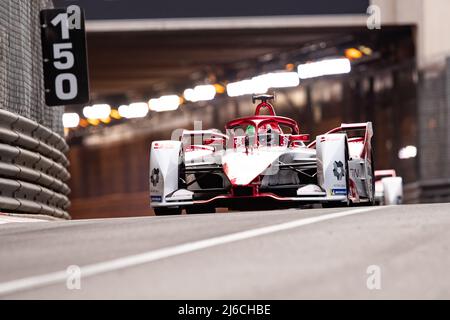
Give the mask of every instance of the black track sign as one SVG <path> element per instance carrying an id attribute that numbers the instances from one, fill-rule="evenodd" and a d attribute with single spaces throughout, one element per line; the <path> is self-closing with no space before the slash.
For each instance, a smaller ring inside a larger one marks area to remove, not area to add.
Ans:
<path id="1" fill-rule="evenodd" d="M 73 5 L 65 9 L 50 9 L 42 10 L 40 14 L 44 74 L 45 100 L 48 106 L 55 106 L 73 104 L 83 104 L 89 102 L 89 93 L 88 72 L 84 12 L 79 6 Z"/>

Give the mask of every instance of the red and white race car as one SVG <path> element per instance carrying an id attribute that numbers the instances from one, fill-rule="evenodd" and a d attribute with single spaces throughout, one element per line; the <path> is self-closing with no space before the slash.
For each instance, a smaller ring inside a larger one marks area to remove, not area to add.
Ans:
<path id="1" fill-rule="evenodd" d="M 401 204 L 403 199 L 403 183 L 402 178 L 397 176 L 396 171 L 392 169 L 387 170 L 375 170 L 375 199 L 377 204 L 384 205 L 392 205 Z"/>
<path id="2" fill-rule="evenodd" d="M 217 130 L 184 130 L 179 140 L 154 141 L 151 146 L 150 161 L 150 191 L 151 205 L 156 215 L 173 214 L 180 214 L 183 208 L 188 213 L 214 212 L 215 208 L 222 207 L 233 209 L 253 209 L 273 207 L 292 207 L 305 204 L 320 203 L 324 206 L 344 206 L 356 203 L 371 205 L 375 202 L 373 160 L 371 142 L 373 134 L 371 122 L 363 123 L 345 124 L 317 137 L 309 145 L 309 135 L 300 133 L 298 124 L 292 119 L 276 115 L 273 107 L 269 101 L 274 97 L 269 95 L 253 96 L 253 101 L 260 100 L 256 108 L 255 115 L 230 121 L 226 126 L 226 134 L 221 133 Z M 267 109 L 268 115 L 259 114 L 263 109 Z"/>

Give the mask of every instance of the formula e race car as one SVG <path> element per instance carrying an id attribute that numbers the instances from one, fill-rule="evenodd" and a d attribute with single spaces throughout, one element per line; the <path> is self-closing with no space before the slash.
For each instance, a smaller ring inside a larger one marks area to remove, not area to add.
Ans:
<path id="1" fill-rule="evenodd" d="M 183 208 L 188 213 L 199 213 L 214 212 L 216 207 L 240 210 L 249 210 L 273 207 L 292 207 L 318 203 L 325 207 L 359 204 L 373 205 L 375 200 L 374 193 L 374 169 L 371 142 L 373 131 L 371 122 L 350 124 L 345 124 L 317 137 L 309 145 L 309 135 L 300 133 L 298 125 L 294 120 L 276 115 L 273 106 L 269 101 L 274 97 L 270 95 L 253 96 L 253 102 L 262 101 L 257 105 L 255 115 L 234 120 L 226 124 L 226 135 L 215 129 L 209 130 L 184 130 L 178 140 L 154 141 L 151 146 L 150 159 L 150 201 L 156 215 L 180 214 Z M 263 109 L 267 109 L 268 115 L 259 114 Z"/>
<path id="2" fill-rule="evenodd" d="M 375 200 L 376 204 L 383 205 L 394 205 L 401 204 L 403 200 L 403 183 L 402 178 L 397 176 L 396 171 L 392 169 L 387 170 L 375 170 Z"/>

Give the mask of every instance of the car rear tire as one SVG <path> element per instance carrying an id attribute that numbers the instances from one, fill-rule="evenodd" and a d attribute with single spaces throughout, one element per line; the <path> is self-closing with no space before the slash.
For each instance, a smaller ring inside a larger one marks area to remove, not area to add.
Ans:
<path id="1" fill-rule="evenodd" d="M 326 203 L 322 203 L 322 208 L 337 208 L 348 207 L 349 205 L 349 203 L 347 202 L 330 202 Z"/>
<path id="2" fill-rule="evenodd" d="M 181 208 L 171 208 L 162 207 L 158 208 L 154 208 L 154 212 L 156 216 L 161 216 L 176 215 L 180 215 L 181 213 Z"/>

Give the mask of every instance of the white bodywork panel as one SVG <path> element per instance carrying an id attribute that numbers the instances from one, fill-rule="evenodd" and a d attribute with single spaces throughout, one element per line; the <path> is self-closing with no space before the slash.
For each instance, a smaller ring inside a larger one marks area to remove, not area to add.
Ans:
<path id="1" fill-rule="evenodd" d="M 295 185 L 300 184 L 301 182 L 297 174 L 293 174 L 286 170 L 282 170 L 278 171 L 278 165 L 276 160 L 270 167 L 269 169 L 264 172 L 264 176 L 262 177 L 261 186 L 266 187 L 276 185 L 288 184 Z M 280 155 L 279 160 L 281 164 L 299 164 L 307 162 L 316 161 L 316 149 L 310 149 L 305 146 L 291 149 L 285 147 L 284 152 Z"/>
<path id="2" fill-rule="evenodd" d="M 358 196 L 369 197 L 371 191 L 368 192 L 368 187 L 372 188 L 371 187 L 371 181 L 370 172 L 368 172 L 369 167 L 365 160 L 361 159 L 353 159 L 349 161 L 349 176 L 353 183 L 356 188 Z"/>
<path id="3" fill-rule="evenodd" d="M 226 151 L 222 158 L 222 163 L 224 172 L 232 183 L 236 185 L 246 185 L 250 183 L 266 169 L 265 175 L 269 175 L 272 173 L 266 170 L 269 166 L 284 153 L 286 152 L 287 148 L 285 147 L 262 147 L 253 149 L 249 148 L 248 154 L 244 151 L 232 149 Z"/>
<path id="4" fill-rule="evenodd" d="M 195 164 L 193 165 L 202 164 L 211 164 L 215 163 L 214 160 L 214 148 L 211 149 L 209 148 L 204 147 L 204 149 L 197 150 L 193 151 L 185 152 L 185 164 L 188 165 Z"/>
<path id="5" fill-rule="evenodd" d="M 317 161 L 317 170 L 318 182 L 329 197 L 347 195 L 348 191 L 346 181 L 347 174 L 346 169 L 346 134 L 337 133 L 335 134 L 320 135 L 316 139 Z"/>
<path id="6" fill-rule="evenodd" d="M 149 180 L 151 199 L 151 203 L 165 203 L 167 195 L 174 192 L 178 189 L 179 170 L 179 166 L 181 147 L 181 142 L 177 141 L 166 140 L 164 141 L 155 141 L 152 143 L 150 157 L 150 175 Z"/>
<path id="7" fill-rule="evenodd" d="M 326 194 L 319 186 L 312 184 L 310 184 L 299 188 L 297 191 L 297 195 L 300 196 L 326 196 Z"/>
<path id="8" fill-rule="evenodd" d="M 364 147 L 364 143 L 362 142 L 349 142 L 348 144 L 349 150 L 349 154 L 350 158 L 355 159 L 359 159 Z"/>
<path id="9" fill-rule="evenodd" d="M 393 205 L 400 204 L 402 203 L 403 193 L 402 178 L 400 177 L 386 177 L 381 180 L 383 187 L 383 200 L 385 205 Z"/>

